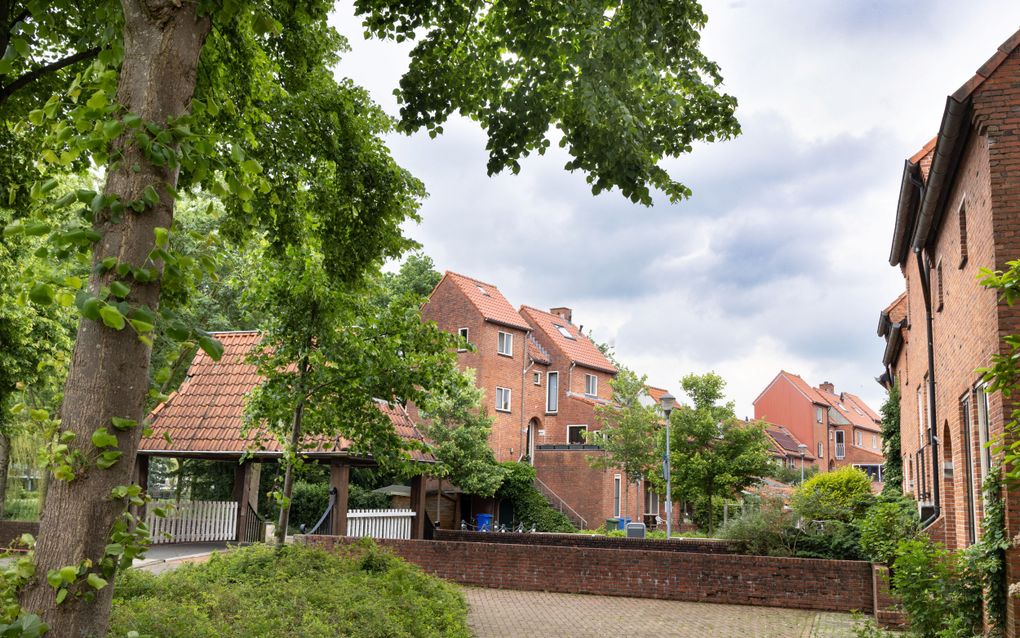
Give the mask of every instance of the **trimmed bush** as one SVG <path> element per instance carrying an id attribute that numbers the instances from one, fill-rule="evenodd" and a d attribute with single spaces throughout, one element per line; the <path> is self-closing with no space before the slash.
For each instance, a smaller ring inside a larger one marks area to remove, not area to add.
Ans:
<path id="1" fill-rule="evenodd" d="M 853 467 L 845 467 L 838 470 L 817 475 L 808 480 L 794 493 L 792 506 L 805 519 L 812 521 L 839 521 L 850 522 L 862 515 L 875 500 L 871 492 L 871 481 L 865 472 Z"/>
<path id="2" fill-rule="evenodd" d="M 130 631 L 153 638 L 242 636 L 246 638 L 329 638 L 354 635 L 360 638 L 407 637 L 468 637 L 466 601 L 455 587 L 424 573 L 367 540 L 344 549 L 338 554 L 296 544 L 278 549 L 259 545 L 217 554 L 204 564 L 188 565 L 158 576 L 130 569 L 117 579 L 109 637 L 127 636 Z"/>
<path id="3" fill-rule="evenodd" d="M 505 470 L 504 480 L 496 495 L 499 499 L 506 499 L 511 502 L 514 513 L 514 523 L 523 523 L 527 528 L 534 524 L 539 532 L 572 532 L 577 531 L 568 518 L 552 507 L 546 499 L 534 486 L 535 470 L 531 465 L 515 462 L 505 462 L 500 464 Z"/>

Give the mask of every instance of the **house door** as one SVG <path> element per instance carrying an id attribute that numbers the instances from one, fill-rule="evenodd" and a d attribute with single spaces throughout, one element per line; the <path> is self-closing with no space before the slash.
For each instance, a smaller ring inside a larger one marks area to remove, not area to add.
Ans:
<path id="1" fill-rule="evenodd" d="M 527 432 L 527 436 L 526 453 L 531 464 L 534 465 L 535 447 L 535 441 L 539 427 L 539 422 L 537 418 L 534 418 L 529 421 Z"/>

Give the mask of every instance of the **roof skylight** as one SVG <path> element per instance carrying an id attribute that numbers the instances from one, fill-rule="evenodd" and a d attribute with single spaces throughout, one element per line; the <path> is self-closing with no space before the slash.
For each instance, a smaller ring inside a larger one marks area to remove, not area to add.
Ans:
<path id="1" fill-rule="evenodd" d="M 575 340 L 575 338 L 565 326 L 557 324 L 554 324 L 555 326 L 561 334 L 563 336 L 568 339 Z"/>

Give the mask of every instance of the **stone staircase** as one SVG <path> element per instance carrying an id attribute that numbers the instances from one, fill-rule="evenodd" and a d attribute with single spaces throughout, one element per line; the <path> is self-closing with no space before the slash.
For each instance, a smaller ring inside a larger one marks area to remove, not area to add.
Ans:
<path id="1" fill-rule="evenodd" d="M 574 526 L 580 529 L 589 529 L 589 525 L 587 521 L 547 485 L 536 477 L 534 482 L 534 486 L 546 499 L 552 507 L 568 518 Z"/>

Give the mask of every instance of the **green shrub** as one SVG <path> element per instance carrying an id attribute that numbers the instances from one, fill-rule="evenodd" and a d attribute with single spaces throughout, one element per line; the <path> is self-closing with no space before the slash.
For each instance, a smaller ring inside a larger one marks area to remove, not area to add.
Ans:
<path id="1" fill-rule="evenodd" d="M 792 506 L 804 518 L 810 521 L 816 520 L 827 521 L 835 520 L 849 522 L 861 516 L 874 500 L 871 490 L 871 481 L 865 472 L 853 467 L 846 467 L 838 470 L 817 475 L 808 480 L 794 493 Z"/>
<path id="2" fill-rule="evenodd" d="M 286 546 L 278 550 L 267 546 L 253 546 L 215 555 L 206 564 L 188 565 L 158 576 L 130 569 L 117 578 L 109 637 L 125 636 L 132 631 L 154 638 L 210 638 L 223 636 L 305 638 L 352 636 L 370 638 L 399 636 L 468 638 L 469 632 L 466 623 L 466 602 L 455 587 L 428 575 L 369 542 L 360 543 L 337 554 L 299 545 Z"/>
<path id="3" fill-rule="evenodd" d="M 894 564 L 898 547 L 901 541 L 915 538 L 919 530 L 919 521 L 916 502 L 899 494 L 882 495 L 867 511 L 859 521 L 861 552 L 870 560 L 888 565 Z"/>
<path id="4" fill-rule="evenodd" d="M 36 521 L 39 517 L 39 499 L 37 495 L 36 497 L 7 499 L 4 506 L 4 519 L 13 520 Z"/>
<path id="5" fill-rule="evenodd" d="M 912 632 L 920 638 L 969 638 L 982 633 L 982 588 L 980 579 L 962 553 L 952 553 L 923 536 L 917 539 L 903 541 L 899 544 L 892 572 L 893 588 L 909 618 Z"/>
<path id="6" fill-rule="evenodd" d="M 807 558 L 819 558 L 845 560 L 860 560 L 864 558 L 861 551 L 859 530 L 854 523 L 837 520 L 828 520 L 820 524 L 802 524 L 802 528 L 792 532 L 796 538 L 795 549 L 793 556 Z"/>
<path id="7" fill-rule="evenodd" d="M 510 500 L 514 513 L 514 524 L 523 523 L 527 528 L 534 524 L 539 532 L 572 532 L 577 531 L 568 518 L 552 507 L 543 495 L 534 487 L 535 471 L 531 465 L 514 462 L 505 462 L 500 464 L 505 470 L 504 480 L 496 494 L 497 498 Z"/>
<path id="8" fill-rule="evenodd" d="M 719 529 L 717 537 L 733 542 L 741 553 L 755 555 L 778 556 L 793 556 L 796 551 L 797 540 L 796 517 L 794 513 L 784 509 L 782 501 L 778 499 L 764 502 L 758 509 L 748 511 L 736 518 L 731 519 Z"/>

